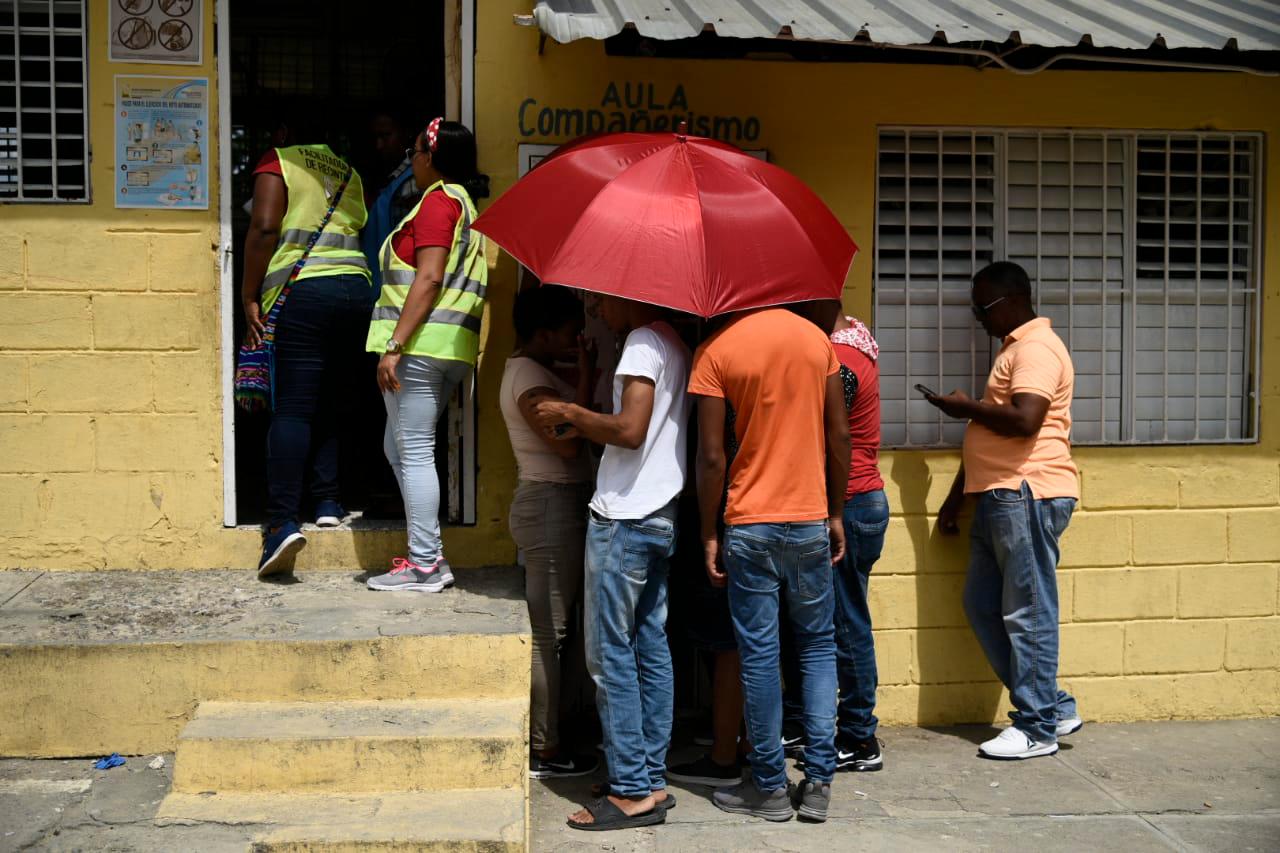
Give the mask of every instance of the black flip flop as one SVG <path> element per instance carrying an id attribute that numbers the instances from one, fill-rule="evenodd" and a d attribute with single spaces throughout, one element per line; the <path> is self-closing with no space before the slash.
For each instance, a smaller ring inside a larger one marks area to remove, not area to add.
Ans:
<path id="1" fill-rule="evenodd" d="M 666 798 L 657 803 L 657 807 L 665 811 L 669 811 L 675 808 L 677 804 L 677 799 L 674 793 L 671 793 L 668 788 Z M 591 791 L 592 796 L 600 797 L 608 795 L 609 791 L 607 783 L 597 783 L 592 786 Z"/>
<path id="2" fill-rule="evenodd" d="M 600 797 L 583 806 L 593 817 L 593 823 L 578 823 L 568 819 L 567 825 L 572 828 L 584 831 L 608 831 L 649 826 L 664 823 L 667 810 L 656 807 L 646 812 L 634 815 L 627 815 L 606 797 Z"/>

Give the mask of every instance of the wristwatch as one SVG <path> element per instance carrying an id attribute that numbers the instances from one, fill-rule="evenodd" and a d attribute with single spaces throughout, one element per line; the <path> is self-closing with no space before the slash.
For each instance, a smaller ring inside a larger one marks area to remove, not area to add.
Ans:
<path id="1" fill-rule="evenodd" d="M 387 342 L 385 348 L 385 353 L 388 354 L 397 355 L 401 353 L 403 345 L 398 341 L 391 337 Z"/>

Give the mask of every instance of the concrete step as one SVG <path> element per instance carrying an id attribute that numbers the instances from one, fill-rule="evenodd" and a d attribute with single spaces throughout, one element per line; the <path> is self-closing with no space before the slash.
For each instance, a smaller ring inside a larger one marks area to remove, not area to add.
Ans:
<path id="1" fill-rule="evenodd" d="M 439 791 L 484 787 L 520 787 L 527 772 L 526 734 L 528 699 L 513 699 L 299 702 L 202 702 L 192 720 L 178 737 L 173 790 L 181 792 L 316 792 Z"/>
<path id="2" fill-rule="evenodd" d="M 422 794 L 406 793 L 357 794 L 292 794 L 222 793 L 210 795 L 171 793 L 161 805 L 155 821 L 162 826 L 205 822 L 260 827 L 250 848 L 253 853 L 402 853 L 523 853 L 527 848 L 526 800 L 522 787 Z"/>
<path id="3" fill-rule="evenodd" d="M 530 644 L 522 574 L 513 568 L 456 571 L 457 586 L 441 594 L 373 592 L 366 588 L 363 573 L 310 573 L 292 585 L 258 583 L 252 571 L 0 573 L 0 589 L 17 590 L 0 603 L 0 670 L 5 674 L 0 703 L 0 756 L 60 757 L 118 753 L 126 755 L 175 751 L 178 735 L 203 701 L 271 701 L 523 699 L 529 696 Z"/>

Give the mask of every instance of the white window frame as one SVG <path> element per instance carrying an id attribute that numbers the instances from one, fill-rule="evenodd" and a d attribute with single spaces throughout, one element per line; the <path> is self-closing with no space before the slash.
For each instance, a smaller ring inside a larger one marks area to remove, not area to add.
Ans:
<path id="1" fill-rule="evenodd" d="M 0 195 L 0 203 L 47 204 L 86 204 L 91 202 L 88 102 L 89 75 L 86 32 L 89 12 L 86 0 L 0 0 L 0 4 L 10 6 L 14 26 L 0 25 L 0 38 L 11 39 L 15 55 L 3 57 L 13 61 L 14 79 L 0 81 L 0 87 L 7 87 L 13 90 L 15 127 L 0 127 L 0 151 L 13 154 L 0 158 L 0 162 L 15 161 L 14 195 Z M 43 61 L 49 63 L 49 108 L 23 106 L 23 88 L 39 88 L 44 81 L 23 81 L 22 62 Z M 79 36 L 80 83 L 58 82 L 57 65 L 75 61 L 74 57 L 58 58 L 54 37 Z M 24 58 L 19 54 L 23 32 L 29 35 L 47 34 L 50 45 L 46 54 Z M 25 32 L 21 25 L 22 8 L 28 6 L 27 15 L 42 5 L 48 7 L 48 24 Z M 37 190 L 23 180 L 25 165 L 50 168 L 50 184 Z M 49 134 L 23 133 L 24 112 L 30 115 L 47 113 L 49 117 Z M 27 139 L 49 140 L 50 158 L 37 160 L 25 156 L 22 143 Z M 62 192 L 58 179 L 60 167 L 74 167 L 78 162 L 80 177 L 74 191 Z M 78 27 L 55 26 L 55 8 L 79 8 L 80 23 Z M 58 90 L 79 88 L 81 95 L 79 108 L 58 107 Z M 65 116 L 71 124 L 78 113 L 80 127 L 78 133 L 60 133 L 60 117 Z M 76 140 L 80 142 L 79 157 L 60 156 L 59 141 L 65 146 Z"/>
<path id="2" fill-rule="evenodd" d="M 1250 140 L 1255 163 L 1247 201 L 1253 214 L 1251 226 L 1250 276 L 1243 291 L 1251 314 L 1245 321 L 1251 339 L 1242 359 L 1251 377 L 1241 391 L 1248 399 L 1241 437 L 1141 439 L 1134 437 L 1131 414 L 1123 415 L 1128 431 L 1123 438 L 1072 443 L 1105 446 L 1172 446 L 1196 444 L 1215 445 L 1255 444 L 1260 440 L 1263 289 L 1262 281 L 1264 244 L 1267 235 L 1263 195 L 1266 183 L 1264 134 L 1252 131 L 1187 131 L 1142 128 L 1102 129 L 1005 126 L 885 125 L 877 126 L 875 205 L 877 219 L 873 257 L 873 316 L 878 332 L 882 290 L 880 278 L 881 145 L 884 133 L 935 133 L 994 137 L 995 145 L 993 260 L 1007 259 L 1008 205 L 1006 194 L 1009 185 L 1007 139 L 1012 136 L 1035 135 L 1072 139 L 1083 137 L 1125 140 L 1123 167 L 1124 194 L 1124 229 L 1122 233 L 1124 258 L 1123 299 L 1135 299 L 1137 234 L 1137 144 L 1141 138 L 1158 137 L 1187 140 L 1225 139 Z M 1131 408 L 1137 397 L 1134 389 L 1133 312 L 1127 311 L 1123 328 L 1122 400 Z M 911 442 L 909 425 L 903 442 L 886 442 L 885 448 L 908 449 L 936 449 L 954 447 L 957 443 L 940 440 Z M 921 376 L 913 376 L 907 363 L 904 377 L 905 424 L 912 424 L 911 405 L 921 396 L 910 388 Z M 981 393 L 987 369 L 974 352 L 974 394 Z M 910 317 L 906 317 L 904 333 L 909 339 Z M 991 340 L 990 355 L 993 359 L 998 345 Z M 1199 306 L 1199 282 L 1197 278 L 1196 302 Z M 1228 382 L 1235 376 L 1228 367 Z"/>

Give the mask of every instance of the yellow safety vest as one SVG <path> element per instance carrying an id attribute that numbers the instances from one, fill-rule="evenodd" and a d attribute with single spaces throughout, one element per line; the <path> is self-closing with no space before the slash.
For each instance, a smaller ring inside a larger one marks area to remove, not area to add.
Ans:
<path id="1" fill-rule="evenodd" d="M 484 237 L 470 228 L 478 212 L 463 186 L 440 181 L 428 188 L 415 206 L 383 243 L 380 253 L 382 285 L 373 313 L 367 344 L 367 351 L 381 353 L 392 336 L 411 286 L 417 274 L 416 267 L 404 262 L 392 248 L 394 237 L 414 219 L 427 196 L 438 188 L 461 204 L 462 213 L 457 222 L 440 291 L 425 321 L 403 343 L 403 353 L 476 364 L 482 317 L 487 288 L 487 266 L 484 253 Z"/>
<path id="2" fill-rule="evenodd" d="M 348 164 L 325 145 L 307 145 L 276 149 L 288 195 L 287 207 L 281 227 L 280 240 L 268 266 L 261 288 L 261 304 L 264 315 L 275 301 L 315 230 L 320 225 L 348 169 Z M 362 252 L 359 233 L 367 218 L 362 183 L 358 173 L 353 172 L 336 210 L 311 250 L 297 280 L 320 276 L 354 274 L 369 277 L 368 264 Z"/>

